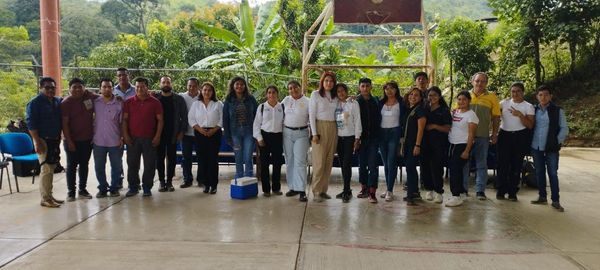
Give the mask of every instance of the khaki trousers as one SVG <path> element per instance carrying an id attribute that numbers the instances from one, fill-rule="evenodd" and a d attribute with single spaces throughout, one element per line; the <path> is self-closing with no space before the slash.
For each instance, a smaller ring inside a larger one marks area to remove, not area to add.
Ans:
<path id="1" fill-rule="evenodd" d="M 335 121 L 327 121 L 317 120 L 316 124 L 320 139 L 318 144 L 312 143 L 312 164 L 314 169 L 313 173 L 312 184 L 311 182 L 313 194 L 318 195 L 321 193 L 327 193 L 329 181 L 333 164 L 334 154 L 336 150 L 337 140 L 337 129 Z"/>
<path id="2" fill-rule="evenodd" d="M 52 200 L 53 178 L 54 171 L 56 164 L 49 165 L 51 164 L 46 164 L 41 165 L 40 177 L 40 184 L 39 188 L 41 196 L 42 201 Z M 46 160 L 48 148 L 45 141 L 42 138 L 41 142 L 42 146 L 47 150 L 42 153 L 38 155 L 38 159 L 40 164 Z"/>

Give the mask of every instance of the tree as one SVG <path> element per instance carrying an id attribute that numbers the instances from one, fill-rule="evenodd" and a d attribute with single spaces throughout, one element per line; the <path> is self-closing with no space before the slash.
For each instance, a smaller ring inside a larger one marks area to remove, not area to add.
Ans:
<path id="1" fill-rule="evenodd" d="M 5 127 L 9 120 L 20 118 L 24 119 L 25 115 L 25 108 L 28 101 L 37 93 L 36 82 L 36 77 L 32 71 L 23 69 L 15 69 L 17 70 L 0 71 L 0 126 Z"/>
<path id="2" fill-rule="evenodd" d="M 437 32 L 437 38 L 440 46 L 452 62 L 453 67 L 463 78 L 465 83 L 469 79 L 471 75 L 477 72 L 487 72 L 492 68 L 493 64 L 489 56 L 492 49 L 487 43 L 487 25 L 482 22 L 474 22 L 461 17 L 453 20 L 446 20 L 441 22 Z"/>
<path id="3" fill-rule="evenodd" d="M 162 4 L 162 0 L 109 0 L 102 5 L 101 9 L 103 15 L 110 16 L 116 27 L 120 29 L 130 29 L 131 25 L 135 25 L 135 33 L 146 33 L 146 26 L 153 18 L 159 18 L 160 8 Z"/>
<path id="4" fill-rule="evenodd" d="M 532 44 L 532 50 L 531 55 L 533 56 L 534 64 L 536 85 L 540 85 L 542 81 L 542 65 L 540 59 L 540 45 L 544 37 L 542 29 L 543 25 L 548 22 L 549 7 L 552 6 L 551 0 L 489 0 L 490 6 L 494 9 L 494 13 L 501 20 L 507 21 L 517 27 L 522 27 L 525 31 L 523 36 L 527 42 Z"/>
<path id="5" fill-rule="evenodd" d="M 26 28 L 22 26 L 18 27 L 0 27 L 0 63 L 10 63 L 19 61 L 23 61 L 29 59 L 31 54 L 34 49 L 34 44 L 29 40 L 29 36 Z"/>
<path id="6" fill-rule="evenodd" d="M 93 48 L 103 43 L 114 41 L 117 34 L 117 30 L 110 21 L 102 17 L 98 17 L 95 12 L 87 10 L 82 11 L 64 16 L 61 21 L 61 41 L 62 61 L 67 64 L 76 56 L 87 56 Z"/>

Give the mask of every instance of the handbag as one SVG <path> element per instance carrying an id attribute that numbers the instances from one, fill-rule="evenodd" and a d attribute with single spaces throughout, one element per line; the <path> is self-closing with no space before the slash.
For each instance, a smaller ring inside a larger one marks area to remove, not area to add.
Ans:
<path id="1" fill-rule="evenodd" d="M 404 157 L 405 143 L 405 139 L 407 135 L 407 131 L 408 129 L 409 128 L 405 127 L 403 136 L 400 138 L 399 143 L 398 151 L 397 156 L 402 157 Z M 407 117 L 407 119 L 405 123 L 406 126 L 408 122 L 409 122 L 411 117 L 413 117 L 416 112 L 417 105 L 411 111 Z"/>

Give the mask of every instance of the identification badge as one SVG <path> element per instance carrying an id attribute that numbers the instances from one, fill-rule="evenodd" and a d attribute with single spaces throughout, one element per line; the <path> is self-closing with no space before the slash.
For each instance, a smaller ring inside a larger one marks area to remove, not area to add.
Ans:
<path id="1" fill-rule="evenodd" d="M 93 108 L 93 104 L 91 100 L 92 99 L 86 99 L 88 100 L 84 100 L 83 102 L 86 109 L 87 110 L 91 110 Z"/>

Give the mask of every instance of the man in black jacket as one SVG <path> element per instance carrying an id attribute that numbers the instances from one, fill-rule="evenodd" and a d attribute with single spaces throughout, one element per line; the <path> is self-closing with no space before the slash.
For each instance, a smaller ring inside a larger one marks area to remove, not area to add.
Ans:
<path id="1" fill-rule="evenodd" d="M 357 197 L 360 198 L 365 198 L 369 197 L 369 193 L 375 194 L 377 189 L 378 177 L 378 135 L 381 123 L 381 115 L 379 111 L 379 102 L 377 98 L 371 95 L 372 83 L 369 78 L 360 78 L 359 85 L 360 94 L 357 99 L 359 105 L 361 117 L 362 133 L 360 137 L 359 156 L 359 181 L 361 184 L 361 190 Z M 372 196 L 371 200 L 377 201 L 376 197 Z"/>
<path id="2" fill-rule="evenodd" d="M 161 134 L 160 144 L 158 145 L 156 165 L 158 173 L 160 184 L 159 192 L 171 191 L 175 190 L 172 184 L 172 180 L 174 176 L 176 163 L 176 149 L 177 141 L 181 141 L 188 127 L 187 107 L 184 99 L 178 94 L 173 92 L 171 84 L 171 78 L 167 76 L 163 76 L 160 81 L 161 94 L 156 97 L 160 101 L 163 108 L 164 122 L 163 130 Z M 165 156 L 167 159 L 167 170 L 165 179 Z"/>

